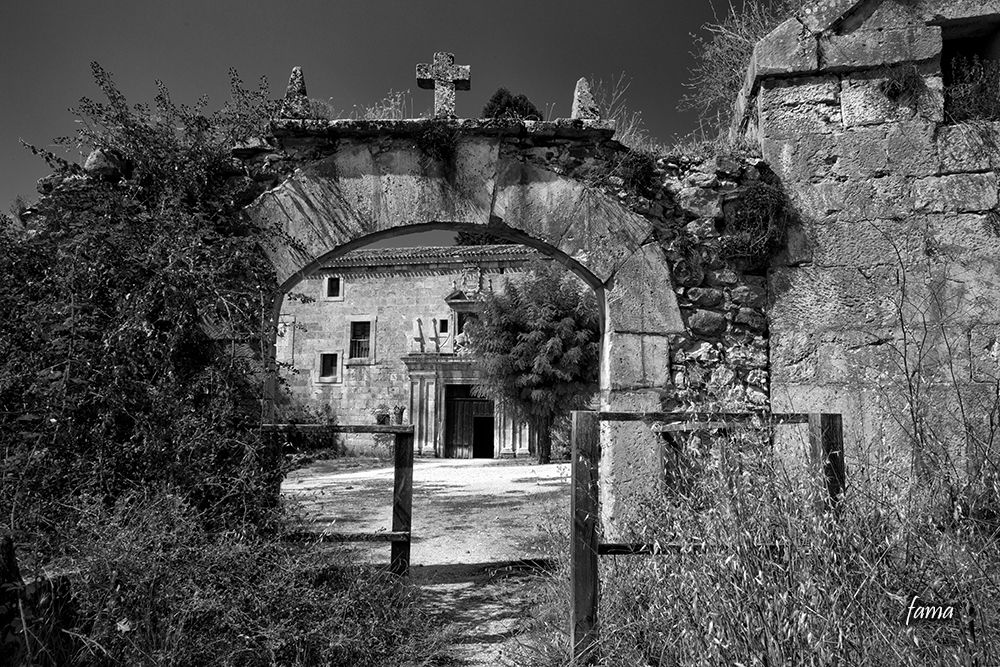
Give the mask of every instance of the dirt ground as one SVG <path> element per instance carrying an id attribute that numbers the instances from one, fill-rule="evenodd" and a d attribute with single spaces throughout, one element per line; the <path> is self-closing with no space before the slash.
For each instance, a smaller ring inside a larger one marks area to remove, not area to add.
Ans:
<path id="1" fill-rule="evenodd" d="M 569 520 L 569 464 L 536 465 L 525 459 L 503 460 L 480 459 L 417 459 L 414 463 L 411 565 L 411 582 L 422 589 L 424 604 L 455 639 L 450 653 L 464 666 L 495 666 L 513 664 L 509 658 L 523 628 L 531 598 L 524 589 L 532 581 L 523 574 L 540 565 L 544 567 L 553 555 L 552 530 L 560 528 L 565 534 Z M 285 496 L 300 502 L 315 531 L 328 528 L 337 532 L 382 532 L 390 529 L 393 470 L 391 464 L 354 459 L 338 459 L 318 462 L 289 474 L 282 487 Z M 389 543 L 355 545 L 356 558 L 375 563 L 388 563 Z"/>

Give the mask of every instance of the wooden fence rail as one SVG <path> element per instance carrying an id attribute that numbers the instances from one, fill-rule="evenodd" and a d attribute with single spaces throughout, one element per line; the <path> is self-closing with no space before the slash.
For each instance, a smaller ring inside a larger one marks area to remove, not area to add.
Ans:
<path id="1" fill-rule="evenodd" d="M 570 635 L 574 665 L 590 665 L 596 662 L 598 655 L 599 620 L 599 587 L 598 557 L 602 555 L 653 555 L 661 553 L 705 549 L 705 544 L 614 544 L 599 542 L 599 427 L 601 421 L 643 421 L 655 432 L 670 433 L 709 430 L 726 430 L 760 421 L 762 416 L 749 413 L 633 413 L 574 411 L 572 417 L 572 482 L 571 511 L 572 517 Z M 812 414 L 789 413 L 767 415 L 767 424 L 808 424 L 811 454 L 814 462 L 822 466 L 830 499 L 837 505 L 845 487 L 845 469 L 843 451 L 842 417 L 838 414 Z M 764 545 L 779 558 L 783 552 L 781 545 Z"/>
<path id="2" fill-rule="evenodd" d="M 297 532 L 287 535 L 285 539 L 293 541 L 342 542 L 376 542 L 387 541 L 391 543 L 390 572 L 405 577 L 409 572 L 411 545 L 413 456 L 414 430 L 413 425 L 323 425 L 263 424 L 264 431 L 274 433 L 289 433 L 297 431 L 320 433 L 385 433 L 394 434 L 394 472 L 393 507 L 391 531 L 370 533 Z"/>

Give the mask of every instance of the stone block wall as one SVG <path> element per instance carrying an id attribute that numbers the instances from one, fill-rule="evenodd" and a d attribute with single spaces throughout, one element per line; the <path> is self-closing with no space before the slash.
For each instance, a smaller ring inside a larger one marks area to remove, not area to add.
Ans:
<path id="1" fill-rule="evenodd" d="M 774 410 L 843 412 L 849 465 L 860 472 L 886 449 L 915 442 L 910 408 L 918 404 L 923 428 L 959 478 L 974 464 L 973 440 L 990 433 L 988 414 L 996 406 L 998 297 L 1000 233 L 997 205 L 1000 124 L 992 120 L 954 123 L 945 104 L 943 54 L 961 51 L 963 38 L 1000 42 L 1000 4 L 993 2 L 919 2 L 830 3 L 789 20 L 759 44 L 740 103 L 737 130 L 755 142 L 800 215 L 802 226 L 790 243 L 790 252 L 769 271 L 772 402 Z"/>

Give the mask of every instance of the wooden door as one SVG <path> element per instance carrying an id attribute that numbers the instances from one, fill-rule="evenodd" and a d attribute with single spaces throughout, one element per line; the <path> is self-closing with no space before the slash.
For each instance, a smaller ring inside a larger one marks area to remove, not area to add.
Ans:
<path id="1" fill-rule="evenodd" d="M 446 458 L 471 458 L 475 455 L 483 456 L 486 445 L 482 441 L 488 436 L 484 436 L 483 418 L 493 418 L 494 408 L 492 401 L 471 396 L 471 385 L 446 385 L 445 390 L 445 405 L 444 454 Z M 492 430 L 488 437 L 492 440 Z M 492 452 L 492 442 L 488 445 Z M 478 440 L 479 448 L 475 447 Z"/>

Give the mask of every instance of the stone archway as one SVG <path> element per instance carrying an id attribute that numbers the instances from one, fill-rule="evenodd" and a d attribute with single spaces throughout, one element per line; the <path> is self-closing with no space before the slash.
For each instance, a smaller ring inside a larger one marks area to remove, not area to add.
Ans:
<path id="1" fill-rule="evenodd" d="M 607 156 L 600 149 L 612 133 L 602 125 L 577 121 L 517 124 L 515 137 L 511 128 L 480 121 L 453 123 L 455 143 L 448 158 L 431 160 L 414 139 L 435 121 L 364 122 L 360 121 L 283 121 L 274 131 L 285 153 L 297 154 L 295 172 L 248 207 L 248 214 L 260 223 L 274 225 L 298 241 L 298 248 L 279 247 L 272 256 L 283 293 L 327 260 L 374 241 L 420 230 L 484 228 L 496 236 L 531 247 L 567 266 L 595 290 L 602 314 L 601 403 L 603 410 L 659 411 L 661 390 L 669 384 L 669 337 L 685 331 L 673 288 L 669 264 L 654 237 L 652 223 L 589 182 L 562 174 L 553 156 L 573 154 L 598 166 Z M 602 426 L 602 470 L 604 507 L 607 517 L 614 516 L 615 490 L 645 484 L 659 463 L 650 433 L 639 424 L 609 423 Z"/>

